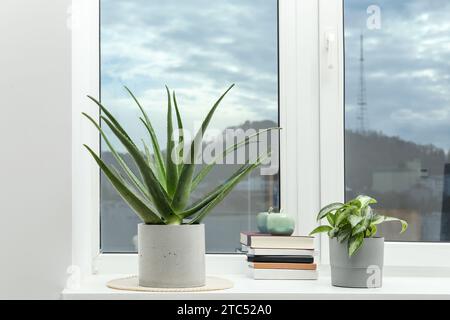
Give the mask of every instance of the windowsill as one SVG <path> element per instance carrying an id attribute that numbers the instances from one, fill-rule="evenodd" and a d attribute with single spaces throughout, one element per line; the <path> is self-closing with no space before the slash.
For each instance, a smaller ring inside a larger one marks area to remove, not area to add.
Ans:
<path id="1" fill-rule="evenodd" d="M 94 275 L 87 278 L 78 289 L 65 289 L 62 294 L 62 299 L 108 299 L 112 300 L 117 299 L 161 300 L 166 299 L 180 300 L 213 299 L 232 299 L 277 300 L 300 299 L 306 300 L 311 299 L 450 299 L 450 277 L 446 276 L 439 277 L 405 276 L 408 272 L 403 272 L 401 276 L 392 274 L 384 276 L 382 289 L 363 289 L 341 288 L 331 286 L 329 274 L 325 269 L 319 273 L 319 279 L 306 281 L 302 280 L 293 281 L 285 280 L 254 280 L 242 274 L 218 275 L 233 281 L 234 287 L 230 289 L 219 291 L 191 293 L 149 293 L 115 290 L 107 288 L 105 283 L 111 279 L 123 277 L 128 275 Z"/>

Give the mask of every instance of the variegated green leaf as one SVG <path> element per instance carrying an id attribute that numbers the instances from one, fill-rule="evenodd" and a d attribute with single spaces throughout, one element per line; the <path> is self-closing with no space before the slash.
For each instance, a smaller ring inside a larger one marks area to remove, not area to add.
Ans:
<path id="1" fill-rule="evenodd" d="M 345 224 L 348 219 L 349 216 L 354 212 L 355 208 L 354 206 L 350 206 L 346 207 L 342 210 L 338 211 L 336 215 L 336 221 L 335 225 L 339 227 L 340 226 L 343 224 Z"/>
<path id="2" fill-rule="evenodd" d="M 347 224 L 339 230 L 337 237 L 338 242 L 342 243 L 343 242 L 348 239 L 351 235 L 352 230 L 350 225 L 348 224 Z"/>
<path id="3" fill-rule="evenodd" d="M 336 215 L 332 213 L 329 213 L 326 217 L 327 220 L 329 224 L 333 227 L 335 226 Z"/>
<path id="4" fill-rule="evenodd" d="M 354 215 L 350 215 L 348 218 L 348 220 L 352 227 L 353 228 L 363 220 L 363 217 Z"/>
<path id="5" fill-rule="evenodd" d="M 332 228 L 328 233 L 329 238 L 334 238 L 338 235 L 339 229 L 337 228 Z"/>
<path id="6" fill-rule="evenodd" d="M 402 233 L 406 231 L 408 227 L 408 223 L 405 221 L 404 220 L 393 217 L 384 217 L 384 221 L 382 222 L 387 222 L 396 221 L 401 223 L 401 232 L 399 233 Z"/>
<path id="7" fill-rule="evenodd" d="M 333 229 L 332 228 L 331 226 L 323 225 L 321 226 L 319 226 L 314 229 L 309 235 L 311 236 L 315 234 L 321 233 L 328 232 Z"/>
<path id="8" fill-rule="evenodd" d="M 368 205 L 377 203 L 378 202 L 374 199 L 368 196 L 364 195 L 359 195 L 356 199 L 360 204 L 360 206 L 358 207 L 362 208 L 366 207 Z"/>
<path id="9" fill-rule="evenodd" d="M 359 234 L 351 237 L 348 243 L 348 252 L 350 257 L 352 256 L 362 247 L 364 239 L 364 235 L 361 233 Z"/>
<path id="10" fill-rule="evenodd" d="M 337 203 L 332 203 L 322 208 L 319 213 L 317 217 L 317 221 L 321 220 L 323 218 L 329 213 L 341 208 L 344 204 L 343 203 L 335 202 Z"/>
<path id="11" fill-rule="evenodd" d="M 371 224 L 377 225 L 382 223 L 384 221 L 385 217 L 381 215 L 374 215 L 372 219 Z"/>
<path id="12" fill-rule="evenodd" d="M 369 214 L 368 216 L 364 216 L 362 220 L 353 228 L 352 232 L 352 236 L 362 233 L 364 234 L 365 232 L 369 227 L 371 219 L 371 217 Z"/>
<path id="13" fill-rule="evenodd" d="M 372 224 L 368 227 L 368 228 L 365 233 L 365 238 L 369 238 L 375 236 L 377 232 L 377 228 L 376 225 Z"/>

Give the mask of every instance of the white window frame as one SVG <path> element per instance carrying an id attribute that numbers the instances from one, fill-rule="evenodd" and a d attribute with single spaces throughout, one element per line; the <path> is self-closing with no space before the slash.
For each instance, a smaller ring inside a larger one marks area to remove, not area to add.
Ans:
<path id="1" fill-rule="evenodd" d="M 317 0 L 298 1 L 294 0 L 280 0 L 279 8 L 280 110 L 280 125 L 283 129 L 280 135 L 280 157 L 281 205 L 285 211 L 294 215 L 297 221 L 296 234 L 306 234 L 316 225 L 312 213 L 319 209 L 319 139 L 318 124 L 319 116 L 317 36 L 316 32 L 309 32 L 317 29 L 318 15 L 318 7 Z M 87 0 L 73 0 L 72 7 L 74 26 L 72 35 L 73 51 L 73 217 L 73 264 L 80 267 L 83 275 L 99 273 L 133 273 L 136 269 L 136 254 L 99 254 L 99 169 L 82 147 L 83 143 L 90 145 L 94 150 L 99 150 L 99 135 L 81 115 L 81 112 L 88 112 L 95 117 L 99 114 L 94 105 L 86 99 L 86 94 L 99 97 L 99 1 Z M 234 254 L 207 255 L 207 266 L 212 273 L 240 269 L 242 256 Z M 298 19 L 300 13 L 306 13 L 302 19 Z M 305 127 L 309 130 L 298 130 Z M 298 168 L 309 168 L 302 171 Z"/>
<path id="2" fill-rule="evenodd" d="M 285 211 L 294 215 L 297 220 L 296 234 L 307 235 L 316 225 L 315 217 L 320 207 L 334 201 L 344 201 L 344 172 L 343 29 L 343 0 L 279 0 L 279 38 L 280 124 L 282 128 L 280 138 L 280 161 L 281 205 Z M 86 94 L 99 97 L 99 0 L 72 0 L 73 27 L 72 32 L 73 56 L 73 139 L 72 173 L 73 177 L 73 265 L 80 267 L 83 276 L 99 273 L 135 273 L 137 266 L 137 254 L 100 254 L 99 249 L 99 169 L 82 147 L 84 142 L 96 150 L 100 149 L 98 132 L 81 115 L 82 111 L 98 117 L 98 109 L 87 99 Z M 397 267 L 420 267 L 425 266 L 450 267 L 450 243 L 407 243 L 387 242 L 385 248 L 385 265 Z M 234 254 L 207 255 L 207 269 L 209 273 L 242 272 L 243 256 Z M 316 248 L 320 250 L 319 260 L 323 264 L 329 264 L 328 239 L 323 235 L 316 240 Z"/>
<path id="3" fill-rule="evenodd" d="M 320 154 L 321 187 L 320 196 L 321 206 L 337 201 L 344 201 L 344 41 L 343 16 L 344 0 L 319 0 L 319 27 L 321 52 L 320 57 Z M 385 242 L 385 265 L 395 267 L 428 267 L 445 268 L 450 267 L 450 243 L 402 242 Z M 328 248 L 328 240 L 323 235 L 321 249 L 322 263 L 329 263 Z M 327 49 L 327 35 L 331 32 L 335 37 L 335 45 L 330 55 Z M 331 63 L 333 68 L 328 68 Z"/>
<path id="4" fill-rule="evenodd" d="M 86 144 L 95 150 L 99 150 L 99 132 L 83 118 L 81 113 L 85 112 L 98 117 L 98 108 L 88 101 L 87 94 L 98 98 L 100 89 L 99 84 L 99 2 L 90 0 L 72 0 L 71 10 L 72 50 L 72 265 L 79 269 L 81 276 L 87 276 L 95 272 L 94 262 L 99 253 L 100 203 L 99 182 L 99 169 L 86 153 L 82 145 Z"/>

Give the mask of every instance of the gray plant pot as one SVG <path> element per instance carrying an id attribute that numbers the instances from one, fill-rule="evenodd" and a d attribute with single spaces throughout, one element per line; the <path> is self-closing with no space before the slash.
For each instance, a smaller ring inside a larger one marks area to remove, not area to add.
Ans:
<path id="1" fill-rule="evenodd" d="M 205 238 L 204 225 L 153 225 L 139 224 L 138 229 L 139 279 L 139 285 L 146 287 L 175 288 L 179 288 L 200 287 L 205 285 Z"/>
<path id="2" fill-rule="evenodd" d="M 359 288 L 376 288 L 382 286 L 382 279 L 384 255 L 384 238 L 366 238 L 361 248 L 351 257 L 348 256 L 348 246 L 347 241 L 340 243 L 334 238 L 329 240 L 330 248 L 331 282 L 333 286 Z"/>

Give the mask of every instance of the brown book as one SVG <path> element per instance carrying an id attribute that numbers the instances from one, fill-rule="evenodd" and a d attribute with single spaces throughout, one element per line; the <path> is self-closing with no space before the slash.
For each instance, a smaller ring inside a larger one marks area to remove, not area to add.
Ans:
<path id="1" fill-rule="evenodd" d="M 249 266 L 255 269 L 280 269 L 301 270 L 316 270 L 318 266 L 314 263 L 305 264 L 301 263 L 273 263 L 255 262 L 251 262 L 253 263 L 249 263 Z"/>

